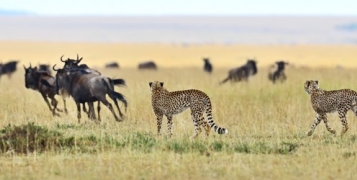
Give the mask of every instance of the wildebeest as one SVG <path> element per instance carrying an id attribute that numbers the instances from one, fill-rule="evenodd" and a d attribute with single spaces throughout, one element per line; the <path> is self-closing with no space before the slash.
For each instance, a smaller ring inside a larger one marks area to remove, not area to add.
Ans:
<path id="1" fill-rule="evenodd" d="M 268 75 L 268 79 L 272 81 L 274 84 L 277 80 L 281 80 L 279 81 L 284 82 L 287 78 L 285 74 L 285 65 L 288 65 L 288 62 L 282 61 L 277 61 L 273 66 L 272 64 L 270 71 Z"/>
<path id="2" fill-rule="evenodd" d="M 114 91 L 113 83 L 111 79 L 102 75 L 93 74 L 86 71 L 82 69 L 76 68 L 71 68 L 55 69 L 55 65 L 53 68 L 56 72 L 56 88 L 57 92 L 61 89 L 63 89 L 71 95 L 76 102 L 78 115 L 77 113 L 78 122 L 80 123 L 81 116 L 80 103 L 82 103 L 99 101 L 109 108 L 113 115 L 116 121 L 120 121 L 115 113 L 111 103 L 107 101 L 106 97 L 107 93 L 114 102 L 122 120 L 123 115 L 118 105 L 117 99 L 121 101 L 124 105 L 126 110 L 127 106 L 127 102 L 122 94 Z M 98 111 L 98 117 L 100 114 Z"/>
<path id="3" fill-rule="evenodd" d="M 55 78 L 50 75 L 45 71 L 38 71 L 37 67 L 32 68 L 30 64 L 30 67 L 26 68 L 24 65 L 25 75 L 25 87 L 28 89 L 32 89 L 39 92 L 42 96 L 49 108 L 53 115 L 59 115 L 56 111 L 61 112 L 63 111 L 59 109 L 57 107 L 58 102 L 55 98 L 56 93 L 56 89 L 54 87 L 50 87 L 41 83 L 44 81 L 54 86 L 55 82 Z M 48 96 L 51 100 L 51 106 L 50 104 L 47 98 Z M 53 108 L 51 107 L 52 104 Z"/>
<path id="4" fill-rule="evenodd" d="M 51 75 L 50 65 L 46 64 L 39 64 L 39 68 L 38 69 L 39 71 L 43 71 L 48 72 L 49 75 Z"/>
<path id="5" fill-rule="evenodd" d="M 248 81 L 248 78 L 256 74 L 258 70 L 256 64 L 257 64 L 256 60 L 252 59 L 248 59 L 246 64 L 240 67 L 235 68 L 230 70 L 228 73 L 228 77 L 223 80 L 223 81 L 219 83 L 222 84 L 230 80 L 232 82 L 238 82 L 244 80 L 244 81 Z"/>
<path id="6" fill-rule="evenodd" d="M 138 69 L 146 69 L 157 70 L 157 64 L 156 66 L 155 62 L 151 61 L 146 61 L 148 62 L 143 62 L 138 65 Z"/>
<path id="7" fill-rule="evenodd" d="M 9 76 L 7 77 L 11 78 L 12 74 L 17 70 L 17 65 L 19 61 L 12 61 L 5 63 L 6 64 L 0 63 L 0 78 L 2 75 L 6 75 L 5 74 Z"/>
<path id="8" fill-rule="evenodd" d="M 116 62 L 109 62 L 111 63 L 107 63 L 105 66 L 105 68 L 117 68 L 118 69 L 119 68 L 119 64 Z"/>
<path id="9" fill-rule="evenodd" d="M 73 59 L 67 58 L 67 60 L 63 60 L 63 56 L 65 55 L 62 55 L 60 59 L 64 64 L 63 68 L 77 68 L 82 69 L 89 73 L 98 74 L 96 75 L 101 75 L 101 73 L 95 70 L 90 68 L 85 64 L 83 64 L 79 65 L 79 64 L 83 58 L 82 56 L 80 59 L 78 53 L 77 55 L 77 59 Z M 83 103 L 83 111 L 86 112 L 91 119 L 96 119 L 94 110 L 93 106 L 93 102 L 88 102 L 89 109 L 88 112 L 85 106 L 85 103 Z M 66 115 L 68 111 L 67 111 L 65 99 L 69 97 L 69 93 L 65 90 L 60 88 L 59 93 L 63 98 L 64 100 L 64 110 L 66 113 Z M 98 102 L 97 110 L 100 111 L 100 102 Z M 98 117 L 99 121 L 100 119 L 100 114 Z"/>
<path id="10" fill-rule="evenodd" d="M 208 58 L 203 58 L 204 64 L 204 71 L 209 72 L 207 73 L 211 73 L 213 71 L 213 67 Z"/>

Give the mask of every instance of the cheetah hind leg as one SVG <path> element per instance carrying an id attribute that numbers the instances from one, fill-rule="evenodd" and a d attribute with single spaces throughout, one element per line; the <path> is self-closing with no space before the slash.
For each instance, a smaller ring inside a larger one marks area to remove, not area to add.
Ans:
<path id="1" fill-rule="evenodd" d="M 204 127 L 205 131 L 207 137 L 209 137 L 210 132 L 211 128 L 207 122 L 205 121 L 204 120 L 202 126 Z"/>
<path id="2" fill-rule="evenodd" d="M 191 114 L 193 121 L 195 129 L 194 128 L 194 133 L 191 137 L 191 139 L 193 139 L 197 137 L 201 132 L 202 130 L 200 126 L 201 126 L 201 123 L 204 119 L 202 111 L 201 113 L 195 113 L 191 112 Z"/>

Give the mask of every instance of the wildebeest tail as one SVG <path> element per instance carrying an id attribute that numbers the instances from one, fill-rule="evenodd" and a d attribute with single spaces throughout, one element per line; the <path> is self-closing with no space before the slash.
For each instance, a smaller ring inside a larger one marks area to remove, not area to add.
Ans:
<path id="1" fill-rule="evenodd" d="M 103 79 L 103 83 L 109 90 L 109 94 L 110 96 L 115 98 L 119 100 L 124 104 L 125 110 L 126 112 L 127 108 L 127 102 L 124 96 L 125 95 L 123 95 L 120 93 L 114 91 L 114 89 L 112 89 L 110 84 L 106 83 L 108 82 Z M 112 79 L 108 78 L 110 82 L 108 83 L 114 83 Z"/>
<path id="2" fill-rule="evenodd" d="M 229 74 L 228 77 L 224 79 L 224 80 L 219 83 L 220 84 L 222 84 L 226 82 L 231 79 L 231 76 Z"/>
<path id="3" fill-rule="evenodd" d="M 209 126 L 216 132 L 219 134 L 227 134 L 228 132 L 229 131 L 225 128 L 220 127 L 216 125 L 213 119 L 212 112 L 212 107 L 211 102 L 209 98 L 207 98 L 206 101 L 206 113 L 208 121 Z"/>
<path id="4" fill-rule="evenodd" d="M 113 85 L 120 86 L 126 86 L 125 80 L 123 79 L 110 79 L 110 80 Z"/>
<path id="5" fill-rule="evenodd" d="M 123 95 L 120 93 L 113 91 L 112 90 L 112 95 L 123 103 L 125 108 L 125 112 L 127 109 L 127 102 L 124 96 L 125 95 Z"/>

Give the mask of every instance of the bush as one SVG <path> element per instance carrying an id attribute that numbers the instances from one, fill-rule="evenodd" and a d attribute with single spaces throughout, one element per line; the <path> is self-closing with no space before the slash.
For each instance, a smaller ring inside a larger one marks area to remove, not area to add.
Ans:
<path id="1" fill-rule="evenodd" d="M 1 132 L 0 139 L 0 149 L 2 153 L 8 152 L 9 151 L 13 151 L 17 153 L 23 153 L 25 154 L 36 151 L 37 152 L 41 152 L 47 150 L 55 149 L 62 146 L 61 145 L 62 142 L 67 142 L 63 140 L 62 134 L 56 131 L 51 131 L 44 127 L 37 126 L 33 123 L 27 123 L 29 124 L 18 126 L 13 126 L 9 125 L 0 131 Z"/>

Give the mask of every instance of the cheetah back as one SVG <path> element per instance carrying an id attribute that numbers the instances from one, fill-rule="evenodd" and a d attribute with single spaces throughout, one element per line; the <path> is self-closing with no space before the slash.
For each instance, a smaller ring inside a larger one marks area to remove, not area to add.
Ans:
<path id="1" fill-rule="evenodd" d="M 342 109 L 346 112 L 351 109 L 352 105 L 352 103 L 357 95 L 357 92 L 349 89 L 340 89 L 342 90 L 337 90 L 327 91 L 321 90 L 316 92 L 312 92 L 311 97 L 311 101 L 313 109 L 318 113 L 331 113 Z"/>

